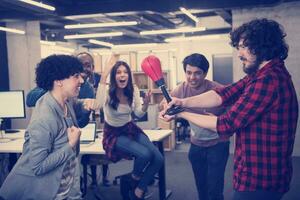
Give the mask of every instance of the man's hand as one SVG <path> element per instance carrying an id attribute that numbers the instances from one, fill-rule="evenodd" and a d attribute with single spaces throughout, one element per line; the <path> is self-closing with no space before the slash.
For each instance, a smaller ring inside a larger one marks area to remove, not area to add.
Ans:
<path id="1" fill-rule="evenodd" d="M 74 148 L 78 142 L 80 138 L 81 132 L 82 131 L 78 128 L 74 126 L 73 126 L 69 128 L 68 127 L 67 131 L 69 143 L 72 148 Z"/>
<path id="2" fill-rule="evenodd" d="M 159 111 L 161 111 L 167 108 L 167 104 L 168 105 L 166 100 L 164 98 L 160 103 L 158 107 L 159 109 Z"/>
<path id="3" fill-rule="evenodd" d="M 168 104 L 167 109 L 172 107 L 174 104 L 174 106 L 178 106 L 183 107 L 183 99 L 175 98 L 177 97 L 172 97 L 172 99 Z"/>
<path id="4" fill-rule="evenodd" d="M 172 101 L 167 104 L 167 105 L 166 107 L 166 103 L 162 103 L 161 105 L 163 106 L 163 110 L 160 112 L 159 117 L 165 121 L 168 122 L 174 119 L 175 119 L 176 115 L 168 115 L 166 114 L 167 110 L 173 106 L 173 105 L 176 106 L 182 106 L 183 104 L 183 99 L 175 98 L 177 97 L 172 97 Z M 176 114 L 178 115 L 181 113 Z"/>
<path id="5" fill-rule="evenodd" d="M 87 99 L 83 99 L 83 103 L 82 104 L 84 109 L 90 111 L 90 110 L 94 110 L 94 104 L 96 99 L 85 98 Z"/>
<path id="6" fill-rule="evenodd" d="M 165 114 L 166 110 L 164 110 L 159 113 L 159 118 L 167 122 L 169 122 L 173 120 L 174 118 L 175 120 L 176 115 L 169 115 Z"/>

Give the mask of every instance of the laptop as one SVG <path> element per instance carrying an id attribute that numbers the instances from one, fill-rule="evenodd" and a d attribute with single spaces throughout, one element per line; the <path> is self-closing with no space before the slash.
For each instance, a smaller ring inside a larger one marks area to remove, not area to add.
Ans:
<path id="1" fill-rule="evenodd" d="M 89 123 L 85 126 L 85 127 L 81 129 L 80 144 L 88 144 L 94 142 L 96 137 L 96 122 L 91 122 Z"/>

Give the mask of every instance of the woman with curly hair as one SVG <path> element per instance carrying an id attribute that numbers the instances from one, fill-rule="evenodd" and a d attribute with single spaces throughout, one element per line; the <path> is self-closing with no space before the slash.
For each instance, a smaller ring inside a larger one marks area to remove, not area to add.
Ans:
<path id="1" fill-rule="evenodd" d="M 40 62 L 36 69 L 36 80 L 37 86 L 47 91 L 49 91 L 37 101 L 29 124 L 25 132 L 25 141 L 23 147 L 23 151 L 21 156 L 1 187 L 0 192 L 0 196 L 7 200 L 16 200 L 39 199 L 43 200 L 56 199 L 68 199 L 74 192 L 78 192 L 79 182 L 75 177 L 78 172 L 77 168 L 78 166 L 77 157 L 79 150 L 79 139 L 81 133 L 77 123 L 73 108 L 75 102 L 73 98 L 78 96 L 81 84 L 83 80 L 80 74 L 83 70 L 82 65 L 79 60 L 71 56 L 63 55 L 51 55 Z"/>
<path id="2" fill-rule="evenodd" d="M 142 117 L 147 110 L 150 100 L 150 92 L 144 95 L 143 106 L 140 101 L 140 93 L 138 88 L 133 84 L 131 72 L 130 68 L 126 62 L 121 61 L 117 61 L 118 57 L 117 55 L 113 55 L 107 65 L 102 75 L 98 89 L 95 101 L 89 103 L 93 109 L 98 109 L 103 106 L 105 120 L 104 131 L 103 146 L 109 159 L 116 162 L 123 158 L 135 157 L 133 170 L 131 174 L 131 190 L 129 194 L 131 199 L 143 199 L 147 186 L 153 179 L 155 174 L 159 171 L 163 163 L 163 158 L 161 154 L 141 129 L 132 121 L 131 114 L 133 111 L 137 117 Z M 106 86 L 106 79 L 110 73 L 110 85 Z"/>
<path id="3" fill-rule="evenodd" d="M 196 107 L 200 108 L 220 106 L 221 105 L 230 106 L 226 113 L 219 116 L 212 116 L 183 112 L 177 115 L 179 116 L 198 125 L 198 126 L 216 131 L 220 137 L 229 136 L 236 134 L 236 142 L 234 158 L 234 167 L 233 184 L 235 192 L 233 198 L 235 200 L 250 200 L 255 199 L 262 200 L 266 199 L 279 200 L 289 189 L 292 176 L 292 154 L 298 118 L 298 104 L 296 92 L 290 75 L 285 66 L 284 60 L 288 57 L 288 47 L 284 39 L 286 35 L 283 31 L 282 26 L 275 21 L 263 18 L 265 19 L 256 19 L 242 25 L 231 32 L 231 43 L 233 47 L 237 48 L 239 58 L 242 61 L 244 72 L 248 75 L 236 82 L 223 88 L 215 89 L 193 97 L 182 99 L 173 98 L 169 105 L 180 105 L 184 107 Z M 173 119 L 173 116 L 164 115 L 165 111 L 160 114 L 167 121 Z"/>

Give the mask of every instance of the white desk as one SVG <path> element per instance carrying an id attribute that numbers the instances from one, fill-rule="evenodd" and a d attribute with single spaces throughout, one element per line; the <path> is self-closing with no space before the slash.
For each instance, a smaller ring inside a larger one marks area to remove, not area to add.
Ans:
<path id="1" fill-rule="evenodd" d="M 3 134 L 3 138 L 6 139 L 11 139 L 11 141 L 7 142 L 1 142 L 1 134 L 0 137 L 0 153 L 22 153 L 22 151 L 24 140 L 24 136 L 25 130 L 21 129 L 18 133 Z M 102 145 L 102 140 L 101 138 L 97 138 L 94 143 L 86 144 L 81 144 L 80 147 L 80 154 L 105 154 L 105 152 Z M 157 142 L 162 141 L 166 138 L 171 135 L 172 131 L 173 130 L 143 130 L 152 142 Z"/>
<path id="2" fill-rule="evenodd" d="M 3 134 L 3 138 L 7 139 L 11 139 L 11 141 L 7 142 L 1 142 L 1 134 L 0 137 L 0 153 L 22 153 L 22 151 L 24 140 L 24 136 L 25 130 L 19 130 L 21 131 L 17 133 L 7 134 Z M 151 141 L 156 144 L 160 152 L 164 155 L 163 144 L 163 140 L 172 134 L 172 130 L 144 130 L 144 131 Z M 80 147 L 80 154 L 105 154 L 105 152 L 102 145 L 102 138 L 97 138 L 94 143 L 88 144 L 81 144 Z M 162 200 L 166 199 L 171 195 L 171 191 L 166 191 L 165 165 L 163 165 L 163 166 L 159 172 L 159 199 Z M 86 176 L 84 173 L 84 189 L 86 192 Z M 85 168 L 88 166 L 84 166 Z"/>

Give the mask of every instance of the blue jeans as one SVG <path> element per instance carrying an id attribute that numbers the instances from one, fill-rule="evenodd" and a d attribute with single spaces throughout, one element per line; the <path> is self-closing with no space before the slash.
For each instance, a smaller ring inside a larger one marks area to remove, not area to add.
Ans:
<path id="1" fill-rule="evenodd" d="M 135 157 L 134 166 L 132 173 L 135 176 L 140 177 L 139 183 L 137 187 L 145 191 L 149 183 L 153 180 L 154 176 L 160 169 L 164 162 L 164 158 L 159 151 L 155 146 L 148 138 L 148 137 L 143 134 L 139 134 L 132 140 L 125 136 L 118 136 L 115 146 L 116 149 L 124 152 Z"/>
<path id="2" fill-rule="evenodd" d="M 233 198 L 233 200 L 270 200 L 268 199 L 275 200 L 279 200 L 283 197 L 284 193 L 282 193 L 271 191 L 267 191 L 260 190 L 256 191 L 241 191 L 243 192 L 238 191 L 234 191 Z"/>
<path id="3" fill-rule="evenodd" d="M 199 200 L 223 200 L 224 198 L 223 194 L 224 182 L 224 174 L 229 154 L 229 142 L 222 142 L 210 147 L 202 147 L 192 144 L 191 144 L 189 152 L 189 159 L 191 163 L 194 175 L 196 185 L 198 193 Z"/>

